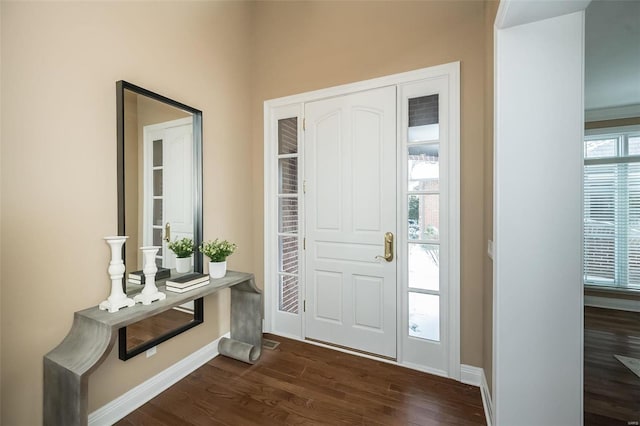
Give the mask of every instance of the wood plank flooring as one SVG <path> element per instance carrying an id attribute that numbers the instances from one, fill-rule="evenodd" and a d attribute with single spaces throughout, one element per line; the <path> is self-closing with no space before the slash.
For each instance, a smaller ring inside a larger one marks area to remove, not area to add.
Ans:
<path id="1" fill-rule="evenodd" d="M 584 328 L 584 425 L 589 426 L 609 426 L 639 424 L 640 420 L 640 379 L 612 355 L 621 355 L 640 359 L 640 313 L 585 307 Z"/>
<path id="2" fill-rule="evenodd" d="M 485 419 L 479 388 L 451 380 L 272 335 L 264 336 L 282 343 L 274 350 L 265 350 L 259 363 L 253 366 L 221 356 L 217 357 L 117 423 L 121 426 L 146 425 L 188 426 L 193 425 L 321 425 L 485 425 Z"/>

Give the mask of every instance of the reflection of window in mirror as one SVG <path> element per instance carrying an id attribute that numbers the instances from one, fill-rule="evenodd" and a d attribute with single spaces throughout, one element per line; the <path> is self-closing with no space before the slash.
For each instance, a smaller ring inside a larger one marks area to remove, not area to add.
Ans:
<path id="1" fill-rule="evenodd" d="M 138 249 L 142 246 L 154 245 L 162 247 L 157 254 L 157 266 L 171 269 L 175 267 L 175 256 L 167 247 L 167 235 L 171 241 L 185 237 L 194 239 L 193 206 L 194 183 L 193 162 L 193 121 L 192 114 L 151 98 L 125 90 L 125 168 L 125 217 L 129 239 L 126 252 L 126 264 L 129 271 L 142 269 L 142 258 Z"/>

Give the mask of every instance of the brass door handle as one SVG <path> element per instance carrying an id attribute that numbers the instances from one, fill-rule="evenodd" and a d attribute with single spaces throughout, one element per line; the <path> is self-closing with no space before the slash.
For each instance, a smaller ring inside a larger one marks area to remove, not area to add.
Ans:
<path id="1" fill-rule="evenodd" d="M 393 243 L 394 237 L 393 233 L 389 232 L 386 232 L 384 236 L 384 247 L 385 249 L 384 256 L 379 255 L 374 258 L 378 259 L 382 259 L 388 262 L 392 261 L 394 257 L 393 252 Z"/>
<path id="2" fill-rule="evenodd" d="M 166 242 L 170 242 L 170 237 L 171 227 L 169 222 L 167 222 L 165 226 L 165 235 L 164 239 Z"/>

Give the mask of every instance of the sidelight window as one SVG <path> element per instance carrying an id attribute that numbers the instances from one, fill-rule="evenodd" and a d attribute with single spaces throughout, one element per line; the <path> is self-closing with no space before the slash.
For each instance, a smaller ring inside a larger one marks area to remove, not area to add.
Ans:
<path id="1" fill-rule="evenodd" d="M 408 252 L 408 336 L 436 341 L 440 340 L 440 214 L 440 161 L 439 94 L 409 98 L 408 112 L 407 171 Z"/>
<path id="2" fill-rule="evenodd" d="M 298 121 L 297 117 L 278 119 L 278 152 L 277 156 L 278 166 L 278 231 L 277 235 L 278 241 L 278 309 L 283 312 L 297 314 L 299 309 L 298 297 L 299 281 L 299 223 L 298 164 L 299 160 L 298 137 Z"/>
<path id="3" fill-rule="evenodd" d="M 152 204 L 152 231 L 153 245 L 160 247 L 156 255 L 156 264 L 159 268 L 163 266 L 163 251 L 162 247 L 163 217 L 164 210 L 163 209 L 164 198 L 163 177 L 164 170 L 163 155 L 163 139 L 153 140 L 152 147 L 152 184 L 153 190 L 152 194 L 153 199 Z"/>

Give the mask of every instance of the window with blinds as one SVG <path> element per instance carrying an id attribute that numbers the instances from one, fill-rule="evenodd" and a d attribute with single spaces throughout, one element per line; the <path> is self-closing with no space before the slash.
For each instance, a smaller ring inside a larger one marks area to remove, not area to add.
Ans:
<path id="1" fill-rule="evenodd" d="M 584 231 L 583 246 L 584 268 L 584 284 L 589 285 L 608 286 L 621 288 L 640 289 L 640 129 L 621 131 L 613 131 L 607 129 L 585 138 L 584 149 Z"/>

